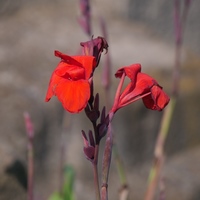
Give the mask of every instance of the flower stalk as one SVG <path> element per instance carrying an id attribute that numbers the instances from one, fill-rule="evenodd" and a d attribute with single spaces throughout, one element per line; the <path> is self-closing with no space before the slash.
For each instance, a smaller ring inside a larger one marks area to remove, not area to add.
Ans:
<path id="1" fill-rule="evenodd" d="M 157 139 L 154 152 L 154 161 L 151 169 L 149 174 L 148 181 L 148 187 L 146 191 L 145 198 L 143 199 L 148 200 L 152 200 L 154 197 L 157 186 L 161 172 L 164 162 L 164 146 L 169 130 L 169 129 L 174 111 L 175 106 L 176 104 L 176 100 L 175 98 L 171 98 L 169 105 L 168 105 L 163 114 L 163 115 L 160 128 Z"/>
<path id="2" fill-rule="evenodd" d="M 80 3 L 79 1 L 80 6 L 81 16 L 79 18 L 79 23 L 85 33 L 90 37 L 92 32 L 91 27 L 91 14 L 90 1 L 88 0 L 80 0 Z"/>
<path id="3" fill-rule="evenodd" d="M 113 114 L 112 110 L 109 114 L 109 123 L 108 128 L 106 141 L 105 146 L 103 159 L 102 166 L 102 178 L 101 195 L 101 200 L 108 200 L 108 180 L 110 167 L 112 155 L 113 139 L 112 129 L 111 126 L 111 122 L 114 116 L 114 112 Z"/>
<path id="4" fill-rule="evenodd" d="M 113 147 L 113 153 L 115 160 L 115 162 L 117 169 L 119 175 L 120 181 L 121 186 L 119 190 L 119 200 L 127 200 L 128 198 L 129 193 L 129 189 L 127 180 L 125 170 L 121 159 L 118 152 L 117 146 L 114 142 Z"/>
<path id="5" fill-rule="evenodd" d="M 164 111 L 161 122 L 161 126 L 160 127 L 154 152 L 154 161 L 152 167 L 150 171 L 148 180 L 148 184 L 145 196 L 145 200 L 151 200 L 154 198 L 156 189 L 159 181 L 161 172 L 164 162 L 164 148 L 166 139 L 169 132 L 169 127 L 170 127 L 174 111 L 178 95 L 179 89 L 180 76 L 181 60 L 181 50 L 183 42 L 183 37 L 185 25 L 189 8 L 191 1 L 192 0 L 185 0 L 184 8 L 182 16 L 181 15 L 180 11 L 181 1 L 179 0 L 174 0 L 174 14 L 175 36 L 175 58 L 173 71 L 172 78 L 172 94 L 171 101 L 168 106 Z M 161 192 L 163 196 L 163 189 L 161 189 Z M 163 188 L 163 182 L 162 184 L 161 188 Z"/>
<path id="6" fill-rule="evenodd" d="M 99 182 L 98 167 L 98 161 L 99 149 L 99 145 L 97 145 L 99 144 L 95 145 L 95 154 L 93 164 L 93 168 L 94 182 L 95 188 L 96 200 L 100 200 L 100 189 Z"/>
<path id="7" fill-rule="evenodd" d="M 121 185 L 119 191 L 119 199 L 122 200 L 127 200 L 129 192 L 125 172 L 124 165 L 123 167 L 122 162 L 119 154 L 117 150 L 117 145 L 113 140 L 113 147 L 112 149 L 114 157 L 116 168 L 117 166 L 119 177 L 120 183 Z M 103 65 L 102 80 L 102 84 L 104 88 L 106 101 L 106 108 L 110 108 L 111 104 L 111 98 L 110 100 L 111 94 L 110 95 L 111 79 L 111 61 L 109 51 L 105 56 L 104 64 Z M 105 39 L 108 41 L 108 37 L 105 20 L 104 20 L 102 16 L 100 19 L 100 26 L 102 30 L 102 33 Z M 110 124 L 110 129 L 114 129 L 113 128 Z"/>
<path id="8" fill-rule="evenodd" d="M 105 60 L 103 65 L 102 80 L 102 84 L 104 88 L 106 95 L 106 106 L 107 108 L 110 104 L 109 94 L 111 83 L 111 61 L 109 51 L 105 56 Z M 100 21 L 100 26 L 102 30 L 103 37 L 108 41 L 108 37 L 105 21 L 101 16 Z"/>

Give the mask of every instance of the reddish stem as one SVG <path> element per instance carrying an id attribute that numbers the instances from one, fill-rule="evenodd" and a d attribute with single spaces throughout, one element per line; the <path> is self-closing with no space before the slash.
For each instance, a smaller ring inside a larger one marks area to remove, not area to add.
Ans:
<path id="1" fill-rule="evenodd" d="M 120 96 L 121 91 L 124 81 L 125 77 L 125 73 L 123 73 L 121 79 L 120 78 L 120 83 L 119 84 L 116 92 L 113 106 L 111 110 L 111 112 L 115 113 L 118 109 L 118 107 Z"/>
<path id="2" fill-rule="evenodd" d="M 102 179 L 101 196 L 101 200 L 108 200 L 108 189 L 107 191 L 108 185 L 108 180 L 110 167 L 112 154 L 113 138 L 111 124 L 111 122 L 114 116 L 114 114 L 111 110 L 109 113 L 109 123 L 107 135 L 105 148 L 104 151 L 103 161 L 102 168 Z"/>

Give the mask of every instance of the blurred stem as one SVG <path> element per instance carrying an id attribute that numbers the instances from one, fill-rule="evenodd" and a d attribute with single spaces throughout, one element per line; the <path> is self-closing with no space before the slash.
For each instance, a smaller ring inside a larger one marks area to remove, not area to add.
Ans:
<path id="1" fill-rule="evenodd" d="M 111 60 L 109 52 L 107 52 L 104 56 L 105 58 L 103 66 L 102 77 L 102 84 L 104 88 L 106 101 L 106 107 L 109 108 L 110 108 L 111 103 L 110 96 L 111 80 Z M 100 16 L 100 26 L 102 30 L 103 37 L 108 41 L 108 37 L 106 25 L 105 21 L 102 16 L 101 18 Z"/>
<path id="2" fill-rule="evenodd" d="M 28 200 L 33 200 L 33 184 L 34 168 L 33 153 L 33 140 L 31 139 L 29 139 L 28 144 Z"/>
<path id="3" fill-rule="evenodd" d="M 172 118 L 176 102 L 176 98 L 172 97 L 168 106 L 167 107 L 164 111 L 163 117 L 161 123 L 161 125 L 157 140 L 155 147 L 155 151 L 154 154 L 155 156 L 153 165 L 150 171 L 149 177 L 148 180 L 148 187 L 145 196 L 145 200 L 152 200 L 155 194 L 155 192 L 157 185 L 159 176 L 163 165 L 164 159 L 164 151 L 163 153 L 165 141 L 168 134 L 168 133 Z"/>
<path id="4" fill-rule="evenodd" d="M 183 12 L 181 17 L 180 10 L 180 5 L 181 1 L 179 0 L 174 0 L 174 4 L 175 12 L 174 16 L 175 30 L 175 59 L 173 71 L 172 82 L 172 96 L 169 104 L 165 110 L 164 111 L 162 119 L 161 124 L 160 130 L 158 134 L 157 143 L 156 141 L 154 156 L 155 156 L 153 165 L 150 171 L 148 182 L 148 186 L 145 197 L 145 200 L 152 200 L 155 194 L 156 187 L 158 183 L 159 176 L 164 162 L 164 147 L 167 135 L 168 135 L 170 125 L 171 125 L 172 118 L 174 111 L 178 95 L 179 89 L 180 76 L 181 58 L 181 50 L 183 42 L 183 35 L 189 8 L 191 1 L 188 0 L 187 3 L 185 3 Z"/>
<path id="5" fill-rule="evenodd" d="M 125 173 L 123 165 L 118 152 L 116 144 L 114 144 L 113 147 L 113 152 L 115 159 L 118 172 L 120 180 L 120 182 L 122 186 L 127 184 L 126 176 Z"/>
<path id="6" fill-rule="evenodd" d="M 181 58 L 181 45 L 182 47 L 181 42 L 180 44 L 177 40 L 176 44 L 175 55 L 175 63 L 173 73 L 173 78 L 172 82 L 173 80 L 172 91 L 172 97 L 175 98 L 178 96 L 179 89 L 180 75 Z"/>
<path id="7" fill-rule="evenodd" d="M 180 77 L 180 73 L 181 57 L 181 51 L 183 36 L 182 30 L 183 32 L 182 25 L 180 14 L 180 0 L 174 0 L 174 13 L 175 37 L 175 59 L 173 71 L 172 80 L 172 95 L 173 97 L 177 97 L 178 95 L 179 81 Z"/>
<path id="8" fill-rule="evenodd" d="M 104 87 L 106 102 L 106 107 L 109 108 L 110 108 L 111 104 L 110 95 L 111 97 L 111 89 L 110 91 L 111 85 L 111 61 L 109 51 L 105 56 L 105 61 L 103 67 L 102 79 L 102 83 Z M 126 200 L 128 196 L 128 189 L 127 182 L 125 174 L 125 171 L 123 166 L 119 155 L 117 150 L 117 146 L 115 143 L 113 146 L 113 151 L 118 172 L 120 179 L 121 189 L 120 187 L 119 199 L 122 200 Z M 108 37 L 105 20 L 104 20 L 102 16 L 100 19 L 100 24 L 104 38 L 108 41 Z M 112 129 L 111 123 L 109 129 L 110 132 L 114 131 Z"/>
<path id="9" fill-rule="evenodd" d="M 125 172 L 123 164 L 117 149 L 117 145 L 115 143 L 113 146 L 113 152 L 115 159 L 115 161 L 117 169 L 119 175 L 120 181 L 121 186 L 119 190 L 119 200 L 127 200 L 128 198 L 129 190 L 128 186 Z"/>
<path id="10" fill-rule="evenodd" d="M 181 1 L 179 0 L 174 0 L 174 15 L 175 33 L 175 63 L 173 73 L 173 81 L 172 96 L 176 97 L 177 95 L 178 97 L 179 85 L 180 74 L 181 60 L 181 50 L 183 42 L 184 35 L 185 29 L 188 13 L 192 0 L 185 0 L 185 2 L 183 10 L 182 15 L 180 13 Z"/>

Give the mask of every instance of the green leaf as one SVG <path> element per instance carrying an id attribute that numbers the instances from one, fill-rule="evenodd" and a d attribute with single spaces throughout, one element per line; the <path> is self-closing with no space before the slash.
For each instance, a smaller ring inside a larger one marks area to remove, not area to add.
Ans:
<path id="1" fill-rule="evenodd" d="M 67 165 L 64 169 L 64 182 L 62 187 L 62 191 L 60 192 L 55 192 L 50 196 L 48 200 L 75 200 L 74 195 L 74 184 L 75 176 L 75 172 L 72 166 Z"/>
<path id="2" fill-rule="evenodd" d="M 64 172 L 64 178 L 63 193 L 63 200 L 72 200 L 76 199 L 74 197 L 74 184 L 75 176 L 75 172 L 73 168 L 73 167 L 68 165 L 68 166 L 65 167 Z"/>
<path id="3" fill-rule="evenodd" d="M 48 200 L 64 200 L 58 192 L 54 192 L 49 198 Z"/>

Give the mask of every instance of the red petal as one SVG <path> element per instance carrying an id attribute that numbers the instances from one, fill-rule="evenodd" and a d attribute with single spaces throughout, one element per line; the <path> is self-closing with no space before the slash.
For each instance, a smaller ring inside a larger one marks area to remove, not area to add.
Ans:
<path id="1" fill-rule="evenodd" d="M 135 79 L 135 83 L 133 82 L 129 83 L 128 85 L 123 92 L 120 97 L 120 99 L 122 102 L 122 103 L 130 101 L 132 101 L 134 98 L 144 94 L 150 92 L 151 87 L 155 84 L 157 84 L 157 82 L 151 77 L 146 74 L 142 73 L 138 73 L 136 78 Z"/>
<path id="2" fill-rule="evenodd" d="M 61 61 L 58 65 L 56 69 L 55 68 L 55 72 L 58 76 L 62 76 L 64 78 L 74 80 L 85 79 L 85 69 L 82 67 L 76 65 L 72 65 L 67 63 L 63 61 Z"/>
<path id="3" fill-rule="evenodd" d="M 124 99 L 124 97 L 125 99 L 127 95 L 131 93 L 134 89 L 134 86 L 131 81 L 126 87 L 120 96 L 120 101 Z"/>
<path id="4" fill-rule="evenodd" d="M 59 58 L 64 59 L 62 60 L 69 64 L 72 64 L 77 65 L 81 67 L 79 62 L 76 61 L 73 57 L 74 56 L 69 56 L 65 54 L 61 53 L 63 52 L 55 51 L 55 56 L 57 57 L 61 57 Z"/>
<path id="5" fill-rule="evenodd" d="M 77 113 L 84 109 L 85 108 L 90 97 L 90 86 L 88 82 L 89 81 L 81 80 L 75 81 L 71 81 L 64 79 L 59 83 L 55 89 L 55 94 L 62 103 L 64 108 L 68 111 L 72 113 Z"/>
<path id="6" fill-rule="evenodd" d="M 55 56 L 59 57 L 68 64 L 70 65 L 82 67 L 85 69 L 85 79 L 89 79 L 96 65 L 95 57 L 91 56 L 69 56 L 58 51 L 55 51 Z"/>
<path id="7" fill-rule="evenodd" d="M 138 74 L 135 87 L 132 93 L 132 95 L 137 96 L 150 91 L 151 87 L 156 84 L 158 83 L 151 77 L 146 74 L 142 73 L 138 73 Z"/>
<path id="8" fill-rule="evenodd" d="M 169 98 L 167 94 L 163 91 L 161 87 L 157 86 L 153 86 L 152 90 L 152 94 L 155 98 L 157 106 L 162 110 L 168 103 L 170 99 Z"/>
<path id="9" fill-rule="evenodd" d="M 53 72 L 51 77 L 50 80 L 48 88 L 45 99 L 46 103 L 47 102 L 51 99 L 54 94 L 55 96 L 55 90 L 56 86 L 60 83 L 58 82 L 61 82 L 62 78 L 56 75 L 55 72 Z"/>
<path id="10" fill-rule="evenodd" d="M 165 92 L 164 92 L 160 86 L 158 86 L 156 85 L 152 87 L 151 91 L 151 95 L 147 95 L 149 96 L 143 98 L 143 101 L 146 107 L 153 110 L 157 110 L 161 111 L 169 102 L 170 99 L 169 98 Z"/>
<path id="11" fill-rule="evenodd" d="M 82 66 L 85 70 L 85 79 L 89 80 L 88 79 L 90 78 L 91 74 L 93 71 L 96 65 L 95 57 L 91 56 L 73 56 L 73 58 L 77 61 L 82 64 Z"/>
<path id="12" fill-rule="evenodd" d="M 134 82 L 136 81 L 136 77 L 137 75 L 141 70 L 141 65 L 139 64 L 132 64 L 132 65 L 125 67 L 121 68 L 116 72 L 115 76 L 119 78 L 121 78 L 122 75 L 125 71 L 126 76 L 127 76 L 132 80 L 130 81 Z"/>
<path id="13" fill-rule="evenodd" d="M 160 110 L 158 106 L 156 105 L 154 97 L 150 94 L 150 95 L 147 96 L 143 98 L 143 102 L 146 107 L 146 108 L 154 110 Z"/>

